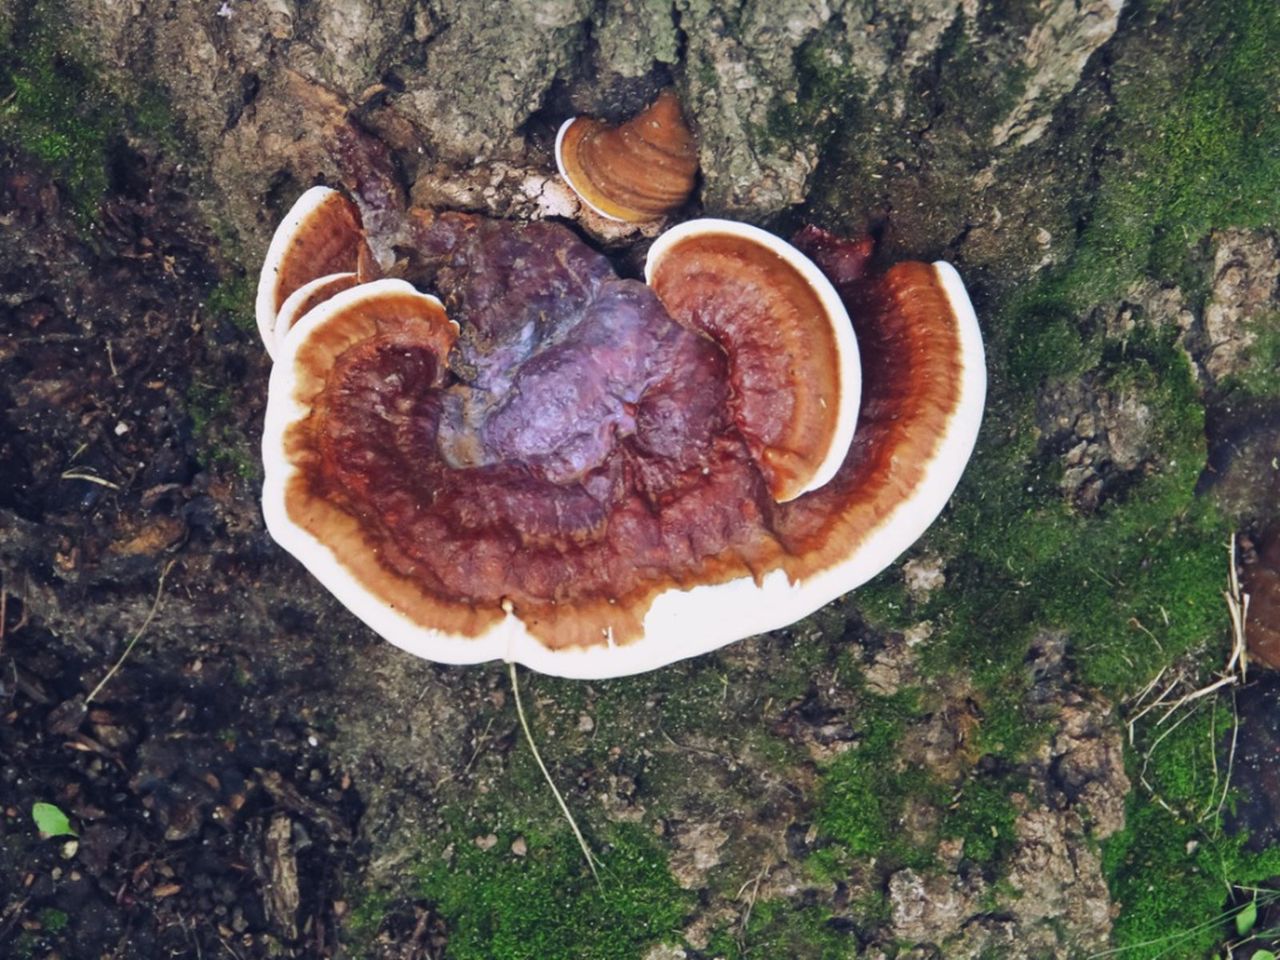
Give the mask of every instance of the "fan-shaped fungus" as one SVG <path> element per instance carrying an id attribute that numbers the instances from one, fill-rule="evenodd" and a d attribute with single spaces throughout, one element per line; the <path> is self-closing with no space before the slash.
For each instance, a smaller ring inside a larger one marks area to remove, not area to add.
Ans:
<path id="1" fill-rule="evenodd" d="M 275 354 L 277 316 L 286 301 L 299 288 L 318 278 L 341 272 L 356 272 L 365 244 L 359 211 L 351 200 L 333 189 L 317 186 L 306 191 L 293 206 L 275 232 L 267 253 L 259 280 L 255 309 L 259 332 L 270 356 Z"/>
<path id="2" fill-rule="evenodd" d="M 845 459 L 857 420 L 860 374 L 857 346 L 849 317 L 829 279 L 793 246 L 758 228 L 732 221 L 706 219 L 687 222 L 663 234 L 651 247 L 645 267 L 646 280 L 674 319 L 715 339 L 729 357 L 732 415 L 776 501 L 787 501 L 829 482 Z"/>
<path id="3" fill-rule="evenodd" d="M 616 277 L 608 261 L 563 227 L 443 214 L 416 227 L 406 276 L 440 294 L 459 333 L 436 302 L 398 280 L 357 285 L 311 309 L 284 338 L 272 380 L 264 440 L 264 509 L 271 533 L 370 626 L 404 649 L 434 660 L 465 663 L 500 657 L 563 676 L 606 677 L 642 671 L 790 623 L 876 574 L 912 542 L 945 504 L 973 445 L 986 385 L 978 326 L 958 278 L 948 265 L 910 264 L 834 289 L 802 254 L 757 231 L 723 223 L 690 227 L 655 249 L 649 269 L 656 289 Z M 856 353 L 841 297 L 863 346 L 862 419 L 851 440 L 847 408 L 857 400 Z M 819 255 L 841 250 L 833 237 Z"/>
<path id="4" fill-rule="evenodd" d="M 313 308 L 339 293 L 356 285 L 359 281 L 357 272 L 345 272 L 322 276 L 303 284 L 291 293 L 280 307 L 275 319 L 271 344 L 273 348 L 281 343 L 295 324 Z"/>
<path id="5" fill-rule="evenodd" d="M 682 115 L 678 99 L 671 90 L 664 91 L 645 111 L 615 128 L 590 117 L 571 118 L 560 127 L 556 142 L 556 160 L 561 176 L 588 206 L 607 219 L 638 223 L 660 219 L 682 207 L 694 189 L 698 167 L 697 145 Z"/>

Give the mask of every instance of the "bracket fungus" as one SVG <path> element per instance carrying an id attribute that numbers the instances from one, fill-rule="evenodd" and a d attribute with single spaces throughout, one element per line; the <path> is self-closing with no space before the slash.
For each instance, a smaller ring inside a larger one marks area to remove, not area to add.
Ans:
<path id="1" fill-rule="evenodd" d="M 294 325 L 313 308 L 339 293 L 360 283 L 358 272 L 350 271 L 322 276 L 303 284 L 287 297 L 275 317 L 272 336 L 268 342 L 271 349 L 282 342 Z"/>
<path id="2" fill-rule="evenodd" d="M 946 504 L 974 445 L 986 390 L 983 349 L 977 322 L 958 274 L 947 264 L 902 263 L 881 274 L 864 270 L 868 247 L 808 228 L 797 237 L 798 249 L 754 227 L 718 220 L 690 221 L 661 238 L 649 252 L 645 282 L 617 277 L 609 260 L 558 223 L 519 224 L 466 214 L 412 212 L 395 272 L 409 279 L 357 283 L 313 305 L 277 339 L 264 436 L 264 512 L 270 532 L 359 617 L 393 643 L 430 660 L 460 663 L 502 658 L 565 677 L 596 678 L 641 672 L 791 623 L 878 574 L 917 538 Z M 346 235 L 343 258 L 318 257 L 312 269 L 264 270 L 259 302 L 284 306 L 290 292 L 348 267 L 364 240 Z M 280 229 L 295 235 L 305 218 L 290 215 Z"/>
<path id="3" fill-rule="evenodd" d="M 861 372 L 856 341 L 847 311 L 827 277 L 796 248 L 759 228 L 727 220 L 701 219 L 687 222 L 663 234 L 649 250 L 644 275 L 673 319 L 708 336 L 723 348 L 729 362 L 730 404 L 734 419 L 775 501 L 786 502 L 829 482 L 845 459 L 857 420 Z"/>
<path id="4" fill-rule="evenodd" d="M 676 94 L 666 89 L 642 113 L 615 127 L 590 117 L 569 118 L 559 128 L 554 149 L 559 173 L 584 203 L 597 213 L 610 220 L 639 223 L 656 220 L 675 212 L 690 198 L 695 186 L 698 167 L 697 144 L 685 121 Z"/>
<path id="5" fill-rule="evenodd" d="M 277 322 L 281 312 L 291 318 L 289 326 L 310 306 L 337 291 L 332 281 L 333 275 L 354 274 L 369 260 L 359 211 L 354 203 L 338 191 L 318 185 L 306 191 L 298 200 L 274 233 L 260 276 L 255 305 L 257 325 L 267 351 L 274 358 L 279 336 Z M 288 302 L 305 285 L 311 297 L 305 302 Z M 314 284 L 330 279 L 323 295 L 316 297 Z"/>

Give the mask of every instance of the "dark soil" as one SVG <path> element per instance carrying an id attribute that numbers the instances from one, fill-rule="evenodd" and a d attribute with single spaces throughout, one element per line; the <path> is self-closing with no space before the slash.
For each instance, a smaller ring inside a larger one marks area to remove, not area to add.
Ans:
<path id="1" fill-rule="evenodd" d="M 363 804 L 349 777 L 331 766 L 304 704 L 324 680 L 313 663 L 280 668 L 249 654 L 222 598 L 259 590 L 267 547 L 246 478 L 257 466 L 245 453 L 263 408 L 260 396 L 221 396 L 212 385 L 261 382 L 247 332 L 201 306 L 219 282 L 216 242 L 195 225 L 184 179 L 122 145 L 99 225 L 87 229 L 64 209 L 56 186 L 12 156 L 0 156 L 0 612 L 0 955 L 16 957 L 183 956 L 332 956 L 342 880 L 359 857 L 351 844 Z M 76 837 L 36 839 L 30 813 L 37 802 L 53 803 L 68 815 Z M 150 616 L 158 603 L 165 634 L 188 633 L 189 643 L 156 645 Z M 27 615 L 34 596 L 55 597 L 53 623 Z M 301 614 L 281 603 L 267 619 L 287 625 Z M 117 658 L 124 666 L 103 683 Z"/>

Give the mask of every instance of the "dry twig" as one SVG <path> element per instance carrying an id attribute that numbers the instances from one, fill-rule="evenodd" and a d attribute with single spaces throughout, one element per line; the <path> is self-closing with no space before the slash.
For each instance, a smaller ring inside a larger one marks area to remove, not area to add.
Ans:
<path id="1" fill-rule="evenodd" d="M 104 677 L 87 696 L 84 702 L 86 706 L 91 703 L 106 684 L 118 671 L 140 638 L 153 620 L 159 608 L 163 594 L 165 580 L 176 560 L 170 560 L 162 571 L 158 582 L 156 594 L 152 606 L 142 624 L 130 639 L 116 662 Z"/>
<path id="2" fill-rule="evenodd" d="M 508 662 L 513 694 L 517 709 L 519 721 L 536 762 L 546 781 L 550 787 L 583 853 L 590 871 L 598 886 L 602 886 L 596 866 L 595 859 L 568 806 L 553 780 L 542 758 L 532 735 L 523 707 L 519 691 L 516 666 L 513 660 Z"/>
<path id="3" fill-rule="evenodd" d="M 60 479 L 69 480 L 81 480 L 102 486 L 115 491 L 121 490 L 120 486 L 113 482 L 84 471 L 76 470 L 67 470 L 60 475 Z"/>
<path id="4" fill-rule="evenodd" d="M 746 909 L 740 921 L 738 939 L 740 946 L 745 946 L 747 931 L 751 915 L 758 896 L 760 884 L 766 873 L 767 867 L 762 867 L 753 880 L 749 880 L 743 883 L 737 894 L 737 899 L 741 899 L 746 887 L 751 886 L 751 893 L 748 899 Z"/>
<path id="5" fill-rule="evenodd" d="M 1227 605 L 1232 633 L 1231 651 L 1225 665 L 1209 683 L 1197 686 L 1194 671 L 1185 667 L 1173 668 L 1173 677 L 1154 698 L 1148 699 L 1172 668 L 1165 666 L 1128 702 L 1132 714 L 1127 723 L 1130 746 L 1136 746 L 1138 723 L 1155 711 L 1162 711 L 1150 729 L 1165 728 L 1143 750 L 1139 780 L 1156 802 L 1172 813 L 1176 813 L 1159 795 L 1146 776 L 1155 751 L 1163 741 L 1205 703 L 1216 703 L 1216 695 L 1228 688 L 1232 690 L 1232 710 L 1235 717 L 1235 691 L 1247 678 L 1247 652 L 1245 630 L 1249 596 L 1241 591 L 1236 560 L 1236 542 L 1233 534 L 1229 547 L 1228 583 L 1223 595 Z M 1218 766 L 1216 721 L 1211 724 L 1211 752 L 1214 780 L 1208 803 L 1198 817 L 1200 821 L 1220 814 L 1228 795 L 1237 742 L 1238 716 L 1233 729 L 1225 776 Z"/>

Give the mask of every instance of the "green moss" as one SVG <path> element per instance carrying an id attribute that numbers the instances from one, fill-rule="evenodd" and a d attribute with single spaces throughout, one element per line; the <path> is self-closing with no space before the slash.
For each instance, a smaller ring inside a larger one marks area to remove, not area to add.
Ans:
<path id="1" fill-rule="evenodd" d="M 793 903 L 785 901 L 766 901 L 753 904 L 746 925 L 716 932 L 707 946 L 707 954 L 727 960 L 776 960 L 781 957 L 790 960 L 844 960 L 858 956 L 858 942 L 851 932 L 844 930 L 834 923 L 828 910 L 815 906 L 799 908 Z"/>
<path id="2" fill-rule="evenodd" d="M 536 728 L 546 727 L 564 751 L 576 754 L 584 764 L 613 765 L 612 750 L 621 745 L 661 747 L 661 752 L 651 756 L 632 754 L 656 789 L 668 774 L 679 778 L 678 762 L 663 770 L 672 741 L 681 742 L 694 731 L 720 728 L 728 722 L 741 727 L 745 720 L 734 712 L 730 699 L 734 687 L 725 666 L 717 659 L 706 657 L 671 665 L 662 671 L 591 683 L 529 675 L 526 700 L 534 704 L 530 716 Z M 576 731 L 578 717 L 587 712 L 594 722 L 590 732 Z"/>
<path id="3" fill-rule="evenodd" d="M 344 925 L 344 945 L 352 955 L 359 956 L 377 936 L 386 917 L 391 898 L 385 891 L 370 891 L 360 897 L 345 920 Z"/>
<path id="4" fill-rule="evenodd" d="M 964 843 L 964 856 L 977 862 L 986 863 L 998 860 L 1011 848 L 1017 811 L 1011 799 L 1011 793 L 1027 787 L 1023 778 L 974 778 L 967 781 L 949 805 L 941 830 L 943 837 L 963 839 Z"/>
<path id="5" fill-rule="evenodd" d="M 1273 313 L 1256 319 L 1253 329 L 1257 338 L 1246 350 L 1242 372 L 1225 379 L 1220 386 L 1222 394 L 1230 401 L 1237 401 L 1241 399 L 1257 399 L 1270 400 L 1280 397 L 1280 313 Z"/>
<path id="6" fill-rule="evenodd" d="M 66 948 L 65 935 L 70 922 L 70 916 L 61 909 L 46 907 L 34 915 L 39 927 L 31 929 L 24 929 L 12 940 L 12 956 L 24 960 L 29 958 L 55 956 L 59 954 L 55 947 Z"/>
<path id="7" fill-rule="evenodd" d="M 256 330 L 254 302 L 255 293 L 253 285 L 243 271 L 229 267 L 225 275 L 206 297 L 204 307 L 207 314 L 211 317 L 224 319 L 229 321 L 242 331 L 251 332 Z"/>
<path id="8" fill-rule="evenodd" d="M 1256 226 L 1275 222 L 1280 213 L 1280 115 L 1274 108 L 1274 92 L 1280 84 L 1280 7 L 1270 0 L 1241 0 L 1237 2 L 1198 3 L 1186 10 L 1145 12 L 1135 15 L 1135 24 L 1149 19 L 1148 29 L 1136 33 L 1169 46 L 1164 56 L 1158 48 L 1132 68 L 1120 60 L 1112 86 L 1115 97 L 1114 122 L 1121 127 L 1126 148 L 1103 173 L 1103 186 L 1071 267 L 1060 279 L 1060 289 L 1076 307 L 1083 308 L 1118 294 L 1131 279 L 1149 270 L 1159 276 L 1176 271 L 1188 244 L 1218 225 Z"/>
<path id="9" fill-rule="evenodd" d="M 33 931 L 23 930 L 14 941 L 14 955 L 22 960 L 26 960 L 35 956 L 35 952 L 41 942 L 41 938 Z"/>
<path id="10" fill-rule="evenodd" d="M 856 78 L 846 59 L 841 21 L 837 17 L 795 51 L 796 86 L 794 90 L 779 91 L 771 104 L 764 130 L 750 130 L 751 138 L 767 152 L 779 144 L 791 146 L 801 143 L 825 143 L 830 136 L 840 131 L 847 117 L 856 106 L 859 96 L 865 92 L 865 85 Z"/>
<path id="11" fill-rule="evenodd" d="M 997 8 L 983 8 L 982 22 L 972 23 L 962 14 L 953 20 L 942 39 L 937 59 L 945 68 L 940 77 L 935 70 L 925 70 L 915 77 L 919 92 L 918 103 L 908 107 L 919 114 L 919 123 L 930 123 L 934 115 L 941 113 L 953 118 L 979 139 L 985 140 L 990 130 L 1007 117 L 1021 98 L 1031 71 L 1021 61 L 991 56 L 994 45 L 985 40 L 1002 31 L 1024 37 L 1034 25 L 1036 18 L 1033 5 L 1003 3 Z M 973 95 L 980 89 L 982 96 Z"/>
<path id="12" fill-rule="evenodd" d="M 198 381 L 193 381 L 189 386 L 187 393 L 187 403 L 188 413 L 191 418 L 193 431 L 198 436 L 205 434 L 209 429 L 211 422 L 223 416 L 231 409 L 233 398 L 229 390 Z"/>
<path id="13" fill-rule="evenodd" d="M 1260 855 L 1244 851 L 1241 840 L 1210 836 L 1197 824 L 1185 822 L 1153 803 L 1137 801 L 1130 804 L 1127 829 L 1109 841 L 1104 850 L 1104 868 L 1109 878 L 1112 897 L 1121 909 L 1113 928 L 1113 944 L 1127 960 L 1204 956 L 1227 936 L 1228 895 L 1231 884 L 1259 884 L 1280 873 L 1280 849 Z"/>
<path id="14" fill-rule="evenodd" d="M 867 584 L 859 588 L 856 595 L 856 603 L 858 610 L 872 625 L 881 629 L 900 630 L 912 625 L 915 608 L 909 597 L 900 566 L 893 565 Z"/>
<path id="15" fill-rule="evenodd" d="M 838 653 L 845 647 L 841 643 L 836 646 L 837 656 L 833 664 L 827 665 L 832 655 L 832 646 L 799 637 L 781 642 L 767 651 L 772 655 L 763 668 L 764 677 L 752 679 L 762 695 L 780 706 L 804 697 L 823 673 L 837 667 L 844 672 Z M 847 613 L 843 612 L 829 617 L 821 610 L 808 622 L 818 627 L 827 637 L 842 638 L 847 627 Z"/>
<path id="16" fill-rule="evenodd" d="M 97 203 L 107 188 L 106 156 L 110 139 L 115 135 L 117 105 L 113 103 L 104 108 L 104 94 L 80 59 L 71 54 L 65 27 L 55 26 L 65 20 L 51 2 L 31 3 L 11 35 L 0 38 L 0 137 L 15 144 L 50 169 L 63 187 L 74 210 L 85 222 L 95 218 Z"/>
<path id="17" fill-rule="evenodd" d="M 160 87 L 144 81 L 127 99 L 128 107 L 128 117 L 132 131 L 158 145 L 165 151 L 175 156 L 187 154 L 194 148 L 194 144 L 185 131 L 182 122 L 175 114 L 168 96 Z"/>
<path id="18" fill-rule="evenodd" d="M 907 802 L 915 796 L 938 802 L 942 799 L 937 786 L 930 781 L 927 773 L 918 767 L 901 767 L 897 749 L 907 722 L 917 710 L 915 695 L 907 690 L 891 697 L 864 696 L 855 719 L 860 739 L 857 746 L 836 758 L 823 773 L 816 822 L 823 837 L 835 840 L 856 857 L 875 857 L 885 862 L 910 866 L 922 866 L 932 861 L 932 846 L 916 847 L 900 828 L 901 815 Z"/>
<path id="19" fill-rule="evenodd" d="M 1078 377 L 1099 364 L 1103 345 L 1099 335 L 1082 330 L 1073 312 L 1063 303 L 1048 299 L 1040 302 L 1029 302 L 1019 310 L 1014 330 L 1004 344 L 1005 360 L 1005 376 L 1018 388 L 1034 388 L 1047 379 Z"/>
<path id="20" fill-rule="evenodd" d="M 1029 714 L 1027 693 L 1028 679 L 1023 671 L 1016 671 L 1001 679 L 987 678 L 973 700 L 979 711 L 979 724 L 970 732 L 968 744 L 971 755 L 975 757 L 990 756 L 1021 760 L 1030 755 L 1052 732 L 1052 724 L 1048 721 Z"/>
<path id="21" fill-rule="evenodd" d="M 1152 751 L 1150 761 L 1142 776 L 1166 805 L 1174 807 L 1187 819 L 1200 819 L 1215 809 L 1222 796 L 1221 771 L 1215 761 L 1215 751 L 1219 748 L 1221 735 L 1230 729 L 1232 718 L 1230 709 L 1220 701 L 1198 700 L 1181 711 L 1174 719 L 1182 721 L 1176 728 L 1168 722 L 1158 727 L 1151 725 L 1143 728 L 1136 747 L 1142 752 Z"/>
<path id="22" fill-rule="evenodd" d="M 597 858 L 601 883 L 598 887 L 533 756 L 521 739 L 504 761 L 490 752 L 474 768 L 491 788 L 476 790 L 474 782 L 443 789 L 437 797 L 444 826 L 433 832 L 415 866 L 414 897 L 429 900 L 448 925 L 450 960 L 599 957 L 605 960 L 639 957 L 656 942 L 674 942 L 693 903 L 667 870 L 665 854 L 646 825 L 593 823 L 593 792 L 581 789 L 580 774 L 626 776 L 660 794 L 670 773 L 662 764 L 687 759 L 662 739 L 662 749 L 645 750 L 663 711 L 645 677 L 595 684 L 568 684 L 552 678 L 522 673 L 521 695 L 535 740 Z M 519 736 L 510 703 L 493 709 L 494 737 Z M 707 681 L 705 695 L 719 705 L 724 691 L 715 670 L 692 670 Z M 578 716 L 588 709 L 596 722 L 592 731 L 578 730 Z M 474 841 L 491 833 L 498 841 L 483 851 Z M 527 846 L 523 857 L 511 851 L 517 837 Z M 475 722 L 486 729 L 490 719 L 480 715 Z M 612 748 L 627 744 L 624 755 Z"/>
<path id="23" fill-rule="evenodd" d="M 1103 866 L 1120 913 L 1115 925 L 1114 946 L 1131 957 L 1199 956 L 1224 939 L 1229 911 L 1228 896 L 1233 884 L 1259 884 L 1280 873 L 1280 849 L 1257 853 L 1245 849 L 1245 837 L 1225 837 L 1217 822 L 1217 811 L 1224 798 L 1221 768 L 1214 757 L 1231 724 L 1231 710 L 1225 700 L 1197 699 L 1163 724 L 1154 717 L 1139 725 L 1130 775 L 1146 784 L 1130 797 L 1125 829 L 1103 846 Z"/>
<path id="24" fill-rule="evenodd" d="M 230 388 L 216 386 L 193 379 L 187 390 L 187 412 L 192 424 L 192 432 L 202 460 L 205 464 L 226 466 L 243 480 L 252 481 L 260 477 L 260 467 L 243 432 L 230 420 L 235 398 Z"/>
<path id="25" fill-rule="evenodd" d="M 586 870 L 580 850 L 567 828 L 544 834 L 530 827 L 520 833 L 526 838 L 527 854 L 519 858 L 509 851 L 517 833 L 503 829 L 498 843 L 486 852 L 470 841 L 475 831 L 457 834 L 448 861 L 438 847 L 422 868 L 420 892 L 449 924 L 449 960 L 575 960 L 582 957 L 604 960 L 639 958 L 654 943 L 678 940 L 678 929 L 691 905 L 689 895 L 680 890 L 666 868 L 665 859 L 648 834 L 639 827 L 624 825 L 613 828 L 600 848 L 601 886 L 596 885 Z"/>
<path id="26" fill-rule="evenodd" d="M 652 751 L 632 751 L 632 776 L 643 773 L 649 803 L 661 804 L 687 780 L 691 741 L 704 740 L 709 733 L 717 742 L 733 742 L 732 753 L 754 764 L 784 770 L 799 759 L 799 746 L 770 732 L 769 722 L 784 705 L 804 695 L 830 652 L 826 645 L 777 639 L 761 647 L 764 664 L 743 664 L 713 656 L 675 663 L 661 671 L 590 683 L 529 675 L 527 699 L 535 700 L 535 726 L 548 726 L 564 750 L 574 752 L 584 764 L 613 766 L 617 761 L 611 754 L 619 745 L 652 746 Z M 594 725 L 587 733 L 576 729 L 580 714 L 589 713 Z"/>
<path id="27" fill-rule="evenodd" d="M 917 706 L 910 692 L 889 698 L 868 697 L 858 710 L 861 740 L 858 746 L 836 759 L 824 773 L 816 822 L 825 841 L 835 840 L 839 845 L 818 850 L 807 862 L 807 869 L 817 877 L 837 878 L 848 869 L 847 855 L 875 859 L 886 867 L 909 866 L 919 868 L 931 865 L 938 838 L 963 838 L 967 858 L 984 863 L 996 860 L 1006 852 L 1012 840 L 1016 812 L 1010 794 L 1026 787 L 1022 778 L 970 778 L 958 791 L 935 782 L 924 770 L 899 764 L 897 746 Z M 911 839 L 901 830 L 902 817 L 907 804 L 917 801 L 946 810 L 935 836 Z"/>
<path id="28" fill-rule="evenodd" d="M 38 919 L 44 931 L 56 934 L 66 929 L 70 918 L 66 912 L 55 908 L 45 908 L 39 912 Z"/>
<path id="29" fill-rule="evenodd" d="M 1125 829 L 1104 845 L 1104 869 L 1120 913 L 1114 925 L 1113 944 L 1126 958 L 1200 957 L 1226 937 L 1230 893 L 1234 885 L 1257 885 L 1280 873 L 1280 848 L 1257 854 L 1245 849 L 1246 837 L 1224 837 L 1217 817 L 1224 800 L 1223 768 L 1215 757 L 1229 731 L 1233 713 L 1226 699 L 1200 698 L 1163 722 L 1156 713 L 1138 725 L 1134 752 L 1130 755 L 1131 779 L 1143 784 L 1130 796 Z"/>
<path id="30" fill-rule="evenodd" d="M 931 616 L 939 626 L 939 641 L 930 647 L 925 666 L 940 671 L 967 665 L 979 687 L 988 721 L 1000 716 L 1000 740 L 1014 739 L 1027 721 L 1017 718 L 1028 678 L 1021 665 L 1034 632 L 1052 627 L 1068 633 L 1071 654 L 1082 679 L 1115 695 L 1144 682 L 1163 664 L 1224 632 L 1220 592 L 1225 568 L 1222 549 L 1228 530 L 1212 505 L 1195 497 L 1195 484 L 1205 457 L 1204 415 L 1189 368 L 1169 334 L 1139 331 L 1124 344 L 1108 344 L 1092 377 L 1095 388 L 1140 404 L 1151 414 L 1149 444 L 1163 460 L 1153 472 L 1137 475 L 1095 514 L 1076 513 L 1056 489 L 1055 460 L 1042 458 L 1032 445 L 1036 434 L 1031 395 L 1015 393 L 1007 382 L 994 399 L 993 429 L 986 437 L 950 517 L 930 534 L 935 548 L 956 558 L 949 566 L 949 587 L 913 616 Z M 1059 325 L 1039 329 L 1051 344 L 1063 339 Z M 978 732 L 990 750 L 993 722 Z M 1027 345 L 1027 353 L 1046 352 L 1048 346 Z"/>
<path id="31" fill-rule="evenodd" d="M 152 85 L 116 90 L 101 78 L 61 6 L 50 0 L 20 0 L 12 19 L 0 33 L 0 138 L 26 153 L 49 170 L 64 195 L 65 201 L 83 226 L 97 221 L 99 204 L 109 187 L 111 158 L 128 135 L 142 136 L 158 148 L 178 153 L 182 145 L 180 125 L 163 94 Z"/>

